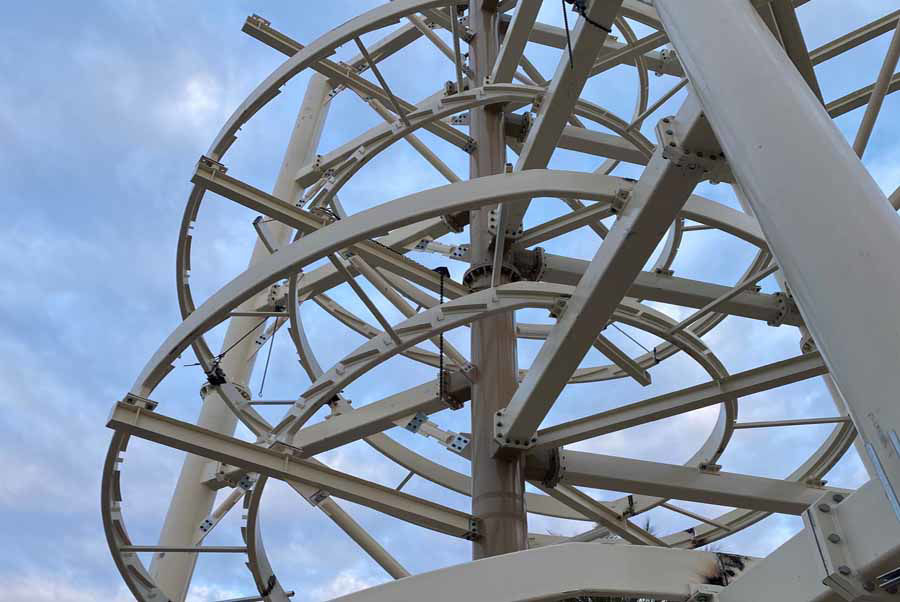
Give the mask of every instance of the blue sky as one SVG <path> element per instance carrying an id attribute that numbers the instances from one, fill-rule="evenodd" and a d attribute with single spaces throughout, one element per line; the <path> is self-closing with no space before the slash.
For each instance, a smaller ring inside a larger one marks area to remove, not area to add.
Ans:
<path id="1" fill-rule="evenodd" d="M 0 495 L 5 524 L 0 533 L 0 600 L 128 600 L 103 538 L 98 499 L 100 469 L 110 433 L 103 425 L 110 406 L 125 393 L 145 361 L 179 321 L 174 285 L 175 245 L 193 166 L 233 109 L 284 57 L 239 31 L 246 16 L 256 12 L 302 44 L 378 2 L 125 2 L 23 4 L 0 27 L 0 194 L 7 216 L 0 226 L 0 461 L 9 468 Z M 387 576 L 319 513 L 284 485 L 270 482 L 263 505 L 263 527 L 270 556 L 281 580 L 298 590 L 297 600 L 322 600 L 385 580 Z M 254 239 L 252 213 L 208 194 L 195 233 L 192 283 L 199 302 L 245 268 Z M 304 73 L 247 125 L 225 159 L 231 175 L 270 191 L 308 78 Z M 132 443 L 123 477 L 127 520 L 135 542 L 155 543 L 182 455 L 141 441 Z M 705 437 L 717 414 L 715 407 L 584 443 L 585 450 L 673 462 L 685 461 Z M 786 476 L 823 440 L 828 427 L 739 431 L 722 460 L 725 470 L 770 476 Z M 398 144 L 364 168 L 340 194 L 350 212 L 444 182 L 409 146 Z M 568 419 L 699 382 L 705 377 L 695 364 L 677 355 L 652 371 L 654 382 L 648 389 L 626 381 L 569 387 L 548 421 Z M 732 373 L 798 353 L 798 331 L 731 317 L 705 339 Z M 465 561 L 469 544 L 344 504 L 412 572 Z M 689 233 L 675 264 L 676 275 L 732 284 L 744 270 L 754 250 L 720 233 Z M 896 0 L 813 0 L 798 10 L 810 49 L 896 9 Z M 452 65 L 422 39 L 382 66 L 396 94 L 417 102 L 453 77 Z M 833 414 L 822 383 L 809 381 L 745 399 L 741 418 L 756 420 Z M 883 36 L 816 68 L 827 101 L 874 81 L 890 36 Z M 887 194 L 900 185 L 900 96 L 888 96 L 864 161 Z M 252 594 L 252 583 L 239 558 L 201 559 L 189 600 L 196 602 Z M 433 377 L 434 370 L 398 357 L 346 390 L 357 407 Z M 373 126 L 380 119 L 348 91 L 334 99 L 321 147 L 327 151 Z M 161 412 L 187 420 L 196 418 L 202 376 L 198 368 L 178 367 L 155 393 Z M 328 366 L 362 341 L 309 303 L 302 309 L 322 365 Z M 322 457 L 330 465 L 385 484 L 396 485 L 406 473 L 362 445 L 351 445 Z M 766 555 L 801 526 L 796 518 L 775 516 L 722 542 L 724 550 Z M 632 114 L 636 81 L 633 70 L 620 66 L 590 83 L 585 96 L 626 118 Z M 280 334 L 266 384 L 266 398 L 294 398 L 307 383 L 284 332 Z M 544 246 L 556 252 L 590 259 L 600 240 L 581 230 Z M 461 471 L 465 464 L 430 441 L 391 431 L 397 439 Z M 865 478 L 853 450 L 828 477 L 833 484 L 855 487 Z M 469 502 L 416 478 L 406 490 L 463 509 Z M 550 166 L 587 171 L 597 166 L 596 158 L 558 151 Z M 421 133 L 460 175 L 467 172 L 467 157 L 426 133 Z M 219 526 L 209 543 L 238 544 L 238 513 Z M 548 78 L 560 53 L 529 45 L 528 54 Z M 651 516 L 663 534 L 687 526 L 684 519 L 660 509 Z M 574 533 L 575 525 L 533 516 L 531 531 Z M 562 203 L 547 201 L 528 215 L 531 224 L 565 212 Z M 698 193 L 734 206 L 730 188 L 705 184 Z M 442 426 L 466 431 L 465 411 L 434 418 Z M 862 115 L 861 108 L 836 121 L 851 140 Z M 343 286 L 331 295 L 361 315 L 369 314 Z M 546 2 L 540 20 L 561 25 L 559 4 Z M 520 363 L 527 366 L 539 347 L 534 341 L 520 344 Z M 651 77 L 651 101 L 677 80 Z M 467 331 L 448 336 L 465 353 Z M 640 349 L 619 336 L 623 348 L 636 356 Z M 427 265 L 446 263 L 431 255 L 417 255 Z M 626 165 L 615 173 L 632 176 L 640 172 Z M 337 57 L 352 57 L 356 48 L 344 47 Z M 680 94 L 659 115 L 676 110 Z M 676 318 L 685 310 L 659 306 Z M 219 329 L 209 337 L 215 347 L 222 338 Z M 714 517 L 715 510 L 684 504 Z M 545 319 L 533 313 L 523 313 L 522 320 Z M 458 279 L 463 266 L 450 265 Z M 251 386 L 259 390 L 259 370 Z M 651 122 L 643 130 L 653 139 Z"/>

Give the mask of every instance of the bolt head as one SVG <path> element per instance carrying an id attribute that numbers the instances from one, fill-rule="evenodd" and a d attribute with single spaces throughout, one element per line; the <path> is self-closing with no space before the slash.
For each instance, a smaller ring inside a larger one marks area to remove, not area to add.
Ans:
<path id="1" fill-rule="evenodd" d="M 825 503 L 821 503 L 823 504 L 819 504 L 818 508 L 821 512 L 826 513 L 832 512 L 831 511 L 831 506 Z"/>
<path id="2" fill-rule="evenodd" d="M 875 584 L 871 582 L 867 582 L 863 584 L 863 589 L 866 591 L 871 592 L 875 590 Z"/>
<path id="3" fill-rule="evenodd" d="M 828 535 L 828 541 L 835 544 L 840 543 L 841 539 L 839 535 L 835 533 L 832 533 Z"/>
<path id="4" fill-rule="evenodd" d="M 843 501 L 844 497 L 841 493 L 837 493 L 832 496 L 832 498 L 835 503 L 839 503 Z"/>
<path id="5" fill-rule="evenodd" d="M 852 570 L 848 566 L 844 565 L 842 565 L 838 567 L 838 571 L 841 575 L 848 576 L 852 574 Z"/>

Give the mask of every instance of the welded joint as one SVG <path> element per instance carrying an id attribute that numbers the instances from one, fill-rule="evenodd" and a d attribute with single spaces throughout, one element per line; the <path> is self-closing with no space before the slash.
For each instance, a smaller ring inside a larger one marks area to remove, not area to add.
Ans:
<path id="1" fill-rule="evenodd" d="M 810 353 L 817 350 L 817 346 L 812 336 L 808 331 L 802 337 L 800 343 L 800 348 L 803 353 Z"/>
<path id="2" fill-rule="evenodd" d="M 514 249 L 511 254 L 512 263 L 518 271 L 524 280 L 533 281 L 539 281 L 543 279 L 546 268 L 546 262 L 545 251 L 541 246 L 534 249 Z"/>
<path id="3" fill-rule="evenodd" d="M 509 421 L 506 415 L 506 409 L 501 409 L 495 413 L 494 430 L 494 438 L 501 450 L 523 450 L 521 451 L 529 450 L 537 444 L 538 438 L 536 434 L 532 435 L 530 438 L 518 439 L 508 437 Z"/>
<path id="4" fill-rule="evenodd" d="M 632 197 L 632 193 L 633 187 L 620 187 L 613 198 L 610 203 L 610 211 L 614 214 L 621 213 L 625 208 Z"/>
<path id="5" fill-rule="evenodd" d="M 844 494 L 837 492 L 829 491 L 822 496 L 803 513 L 803 521 L 821 565 L 823 577 L 822 582 L 843 599 L 852 602 L 896 599 L 878 588 L 875 582 L 862 578 L 858 569 L 849 554 L 846 543 L 847 534 L 839 518 L 839 505 L 844 499 Z"/>
<path id="6" fill-rule="evenodd" d="M 222 175 L 227 173 L 227 167 L 223 164 L 205 155 L 201 155 L 197 165 L 196 171 L 199 173 L 205 173 L 209 178 L 213 178 L 217 175 Z"/>
<path id="7" fill-rule="evenodd" d="M 463 211 L 455 214 L 448 214 L 441 216 L 441 220 L 449 230 L 455 233 L 459 233 L 463 232 L 465 227 L 469 222 L 469 215 L 467 211 Z"/>
<path id="8" fill-rule="evenodd" d="M 482 290 L 491 286 L 493 267 L 491 261 L 474 265 L 465 272 L 463 278 L 463 284 L 471 290 L 474 291 Z M 513 264 L 508 262 L 504 262 L 501 267 L 501 276 L 505 276 L 505 280 L 501 279 L 501 282 L 517 282 L 523 279 L 521 274 Z"/>
<path id="9" fill-rule="evenodd" d="M 158 404 L 159 403 L 152 400 L 129 393 L 121 400 L 124 403 L 135 406 L 148 411 L 154 411 Z"/>
<path id="10" fill-rule="evenodd" d="M 714 183 L 727 182 L 734 182 L 733 175 L 723 153 L 718 148 L 710 149 L 687 148 L 683 143 L 684 135 L 681 129 L 683 127 L 673 115 L 662 119 L 658 122 L 656 128 L 659 146 L 662 150 L 662 156 L 673 164 L 687 171 L 698 172 L 702 173 L 702 178 Z"/>
<path id="11" fill-rule="evenodd" d="M 563 448 L 554 448 L 548 450 L 547 465 L 547 471 L 541 483 L 546 487 L 550 488 L 554 488 L 561 482 L 564 477 L 566 468 L 566 457 Z"/>
<path id="12" fill-rule="evenodd" d="M 548 311 L 549 312 L 549 316 L 558 320 L 561 318 L 565 311 L 567 304 L 568 299 L 560 297 L 556 299 Z"/>
<path id="13" fill-rule="evenodd" d="M 719 598 L 719 593 L 723 588 L 720 586 L 690 584 L 691 595 L 687 600 L 687 602 L 718 602 Z"/>

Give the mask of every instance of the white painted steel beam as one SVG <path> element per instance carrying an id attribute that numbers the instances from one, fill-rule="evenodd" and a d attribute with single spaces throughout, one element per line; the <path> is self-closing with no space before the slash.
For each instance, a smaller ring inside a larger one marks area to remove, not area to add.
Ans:
<path id="1" fill-rule="evenodd" d="M 745 396 L 825 374 L 827 369 L 819 354 L 814 352 L 727 376 L 723 378 L 623 406 L 597 414 L 546 428 L 538 431 L 536 447 L 557 447 L 669 417 L 718 403 L 724 400 Z"/>
<path id="2" fill-rule="evenodd" d="M 326 490 L 334 496 L 378 510 L 384 513 L 430 529 L 459 537 L 465 537 L 471 530 L 469 515 L 326 467 L 320 464 L 294 457 L 287 447 L 282 450 L 270 449 L 141 409 L 133 405 L 119 402 L 114 406 L 107 424 L 109 428 L 228 464 L 251 472 L 255 472 L 286 481 L 315 486 Z"/>
<path id="3" fill-rule="evenodd" d="M 458 602 L 462 600 L 499 602 L 552 601 L 591 595 L 621 597 L 637 595 L 651 599 L 686 600 L 691 594 L 691 584 L 700 585 L 707 575 L 717 575 L 718 556 L 714 553 L 643 546 L 616 546 L 587 543 L 567 543 L 533 549 L 440 569 L 408 579 L 388 583 L 339 598 L 339 602 L 396 602 L 400 600 L 427 600 L 431 602 Z"/>
<path id="4" fill-rule="evenodd" d="M 490 76 L 491 83 L 498 83 L 511 82 L 514 74 L 522 56 L 527 42 L 534 25 L 543 0 L 520 0 L 517 5 L 516 11 L 504 35 L 497 59 Z"/>
<path id="5" fill-rule="evenodd" d="M 668 334 L 672 334 L 685 328 L 699 319 L 715 310 L 725 302 L 734 298 L 746 290 L 756 285 L 759 281 L 772 274 L 779 269 L 777 263 L 756 273 L 738 283 L 727 292 L 712 301 L 675 325 L 669 329 Z"/>
<path id="6" fill-rule="evenodd" d="M 900 439 L 900 406 L 895 402 L 900 380 L 895 360 L 900 356 L 900 340 L 896 325 L 900 323 L 900 279 L 896 278 L 896 252 L 900 245 L 900 222 L 878 186 L 793 66 L 773 49 L 774 41 L 749 5 L 734 1 L 711 4 L 694 0 L 656 0 L 656 6 L 731 165 L 737 181 L 757 217 L 811 332 L 874 464 L 897 517 L 900 521 Z M 724 30 L 732 41 L 712 57 L 707 50 Z M 734 69 L 738 64 L 753 64 L 753 69 Z M 817 148 L 814 156 L 796 149 Z M 717 24 L 715 32 L 703 24 L 713 21 Z M 775 96 L 766 92 L 774 86 L 781 92 Z M 834 237 L 822 237 L 823 230 L 836 233 Z"/>
<path id="7" fill-rule="evenodd" d="M 871 84 L 854 91 L 830 102 L 826 105 L 826 109 L 830 117 L 835 118 L 866 105 L 869 101 L 874 90 L 875 84 Z M 886 95 L 900 90 L 900 71 L 891 77 L 888 85 Z"/>
<path id="8" fill-rule="evenodd" d="M 650 385 L 652 380 L 648 371 L 644 369 L 611 341 L 601 334 L 597 334 L 592 344 L 594 348 L 601 352 L 605 357 L 618 366 L 641 385 L 646 386 Z"/>
<path id="9" fill-rule="evenodd" d="M 547 494 L 592 520 L 601 526 L 618 535 L 631 544 L 668 547 L 666 543 L 645 530 L 633 524 L 624 517 L 575 487 L 559 484 L 554 487 L 548 487 L 536 482 L 536 486 Z"/>
<path id="10" fill-rule="evenodd" d="M 571 58 L 567 52 L 561 56 L 554 75 L 541 102 L 540 109 L 524 143 L 514 170 L 521 171 L 546 168 L 559 139 L 586 83 L 595 60 L 601 49 L 621 4 L 621 0 L 592 0 L 584 16 L 580 17 L 572 33 Z M 513 231 L 520 225 L 527 209 L 528 202 L 505 205 L 501 211 L 501 224 L 507 224 Z"/>
<path id="11" fill-rule="evenodd" d="M 650 272 L 640 272 L 626 294 L 632 298 L 656 301 L 686 307 L 701 308 L 729 292 L 730 288 L 722 285 Z M 791 300 L 771 294 L 745 291 L 726 301 L 720 303 L 716 308 L 717 312 L 770 322 L 798 326 L 802 324 L 802 319 Z M 555 283 L 577 285 L 589 265 L 587 261 L 545 254 L 545 268 L 543 281 Z"/>
<path id="12" fill-rule="evenodd" d="M 572 485 L 649 495 L 719 505 L 799 515 L 823 494 L 824 490 L 798 482 L 752 476 L 597 454 L 564 450 L 565 468 L 561 482 Z"/>
<path id="13" fill-rule="evenodd" d="M 862 120 L 857 132 L 853 147 L 858 156 L 862 157 L 864 153 L 889 86 L 892 75 L 900 57 L 900 20 L 898 23 L 874 86 Z"/>
<path id="14" fill-rule="evenodd" d="M 773 0 L 769 5 L 783 45 L 788 56 L 820 102 L 824 102 L 821 90 L 810 57 L 802 31 L 793 6 L 791 0 Z"/>
<path id="15" fill-rule="evenodd" d="M 719 593 L 720 602 L 752 602 L 760 598 L 760 592 L 777 592 L 778 599 L 800 602 L 844 602 L 844 598 L 822 582 L 826 574 L 821 556 L 808 529 L 804 528 L 766 558 L 758 562 L 744 575 Z M 853 561 L 851 576 L 862 583 L 875 581 L 877 577 L 894 569 L 900 564 L 900 526 L 885 502 L 883 491 L 876 480 L 871 480 L 838 504 L 829 504 L 836 520 L 846 528 L 842 544 L 846 547 L 847 556 Z M 891 599 L 882 592 L 875 591 L 885 597 L 880 599 Z"/>
<path id="16" fill-rule="evenodd" d="M 529 35 L 529 42 L 562 50 L 567 53 L 567 41 L 565 32 L 563 28 L 537 22 Z M 677 60 L 666 60 L 659 51 L 651 51 L 646 53 L 641 57 L 649 69 L 657 73 L 682 77 L 683 73 Z M 623 50 L 627 45 L 608 37 L 600 54 L 601 57 Z M 505 14 L 501 19 L 501 28 L 506 27 L 511 18 Z M 628 0 L 623 3 L 621 14 L 627 16 L 627 11 Z M 633 59 L 628 59 L 626 64 L 634 65 Z M 528 74 L 534 79 L 533 74 Z"/>
<path id="17" fill-rule="evenodd" d="M 527 446 L 542 421 L 598 334 L 605 326 L 613 310 L 624 296 L 699 180 L 698 170 L 679 166 L 664 157 L 658 148 L 641 178 L 631 192 L 630 198 L 576 288 L 563 313 L 498 422 L 503 424 L 495 432 L 495 438 L 501 446 Z M 696 103 L 688 101 L 675 119 L 684 132 L 683 144 L 688 148 L 702 149 L 715 148 L 715 142 Z"/>
<path id="18" fill-rule="evenodd" d="M 885 33 L 893 31 L 900 20 L 900 10 L 897 10 L 829 42 L 811 51 L 810 56 L 812 63 L 816 65 L 837 56 Z"/>

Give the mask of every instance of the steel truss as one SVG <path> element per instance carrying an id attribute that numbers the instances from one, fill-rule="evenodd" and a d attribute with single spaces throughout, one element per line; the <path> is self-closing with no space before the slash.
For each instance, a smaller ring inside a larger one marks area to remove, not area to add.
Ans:
<path id="1" fill-rule="evenodd" d="M 114 431 L 103 473 L 101 509 L 110 551 L 130 591 L 141 602 L 184 601 L 200 553 L 245 554 L 259 600 L 285 602 L 301 587 L 276 577 L 258 525 L 266 481 L 281 479 L 334 522 L 396 581 L 341 598 L 362 602 L 415 599 L 517 601 L 597 595 L 700 601 L 892 599 L 900 579 L 900 427 L 897 251 L 900 247 L 900 190 L 887 199 L 860 162 L 886 96 L 900 88 L 900 10 L 810 51 L 790 0 L 588 0 L 574 3 L 572 33 L 536 21 L 542 0 L 396 0 L 362 14 L 304 46 L 254 14 L 242 30 L 288 58 L 236 110 L 197 163 L 178 241 L 177 295 L 183 320 L 153 355 L 106 423 Z M 192 231 L 207 190 L 256 212 L 257 241 L 249 267 L 198 306 L 190 284 Z M 255 188 L 227 170 L 225 156 L 240 130 L 289 80 L 308 69 L 313 73 L 272 194 Z M 126 530 L 120 475 L 132 436 L 188 452 L 158 544 L 134 543 Z M 709 435 L 682 466 L 573 451 L 567 445 L 712 406 L 720 409 Z M 473 541 L 474 562 L 413 576 L 336 501 L 348 500 L 426 529 Z M 725 472 L 718 462 L 736 429 L 832 424 L 832 432 L 808 459 L 782 480 Z M 624 378 L 649 385 L 656 365 L 681 352 L 698 364 L 710 380 L 559 424 L 543 423 L 567 386 Z M 449 182 L 348 215 L 338 193 L 368 162 L 403 139 Z M 730 315 L 799 328 L 802 353 L 732 375 L 702 339 Z M 703 282 L 672 275 L 675 257 L 696 230 L 717 230 L 754 247 L 755 256 L 736 283 Z M 737 420 L 741 397 L 823 376 L 835 402 L 835 416 L 754 422 Z M 421 37 L 453 63 L 454 79 L 417 104 L 396 95 L 378 66 Z M 290 400 L 254 399 L 247 386 L 260 348 L 285 325 L 309 384 Z M 823 98 L 814 67 L 890 31 L 894 39 L 872 85 L 830 102 Z M 772 513 L 802 515 L 806 528 L 764 560 L 694 550 L 752 525 Z M 154 391 L 189 347 L 207 376 L 197 425 L 158 412 Z M 433 380 L 356 408 L 341 391 L 398 355 L 441 370 Z M 315 456 L 360 440 L 410 473 L 397 488 L 329 468 Z M 366 340 L 334 365 L 322 368 L 299 311 L 309 300 Z M 331 151 L 317 149 L 332 97 L 353 93 L 385 121 Z M 639 84 L 633 115 L 626 119 L 581 96 L 587 81 L 621 64 L 636 69 Z M 873 480 L 854 492 L 826 487 L 823 478 L 855 441 Z M 397 426 L 429 438 L 472 464 L 468 475 L 399 444 L 385 432 Z M 591 262 L 548 253 L 536 245 L 587 227 L 601 239 Z M 412 475 L 473 498 L 471 511 L 463 511 L 401 491 Z M 631 519 L 658 506 L 698 521 L 692 529 L 658 536 Z M 527 513 L 597 523 L 574 538 L 527 533 Z M 423 129 L 471 156 L 471 178 L 463 179 L 416 134 Z M 241 546 L 204 546 L 204 538 L 239 504 L 244 510 Z M 604 160 L 593 173 L 546 169 L 556 148 L 578 151 Z M 744 209 L 739 211 L 692 193 L 701 180 L 731 183 Z M 425 251 L 471 265 L 462 283 L 439 274 L 415 259 Z M 572 212 L 525 229 L 527 208 L 547 198 L 563 200 Z M 529 42 L 562 50 L 554 75 L 546 79 L 525 55 Z M 657 343 L 638 356 L 626 352 L 608 328 L 622 325 Z M 830 120 L 862 106 L 867 109 L 852 149 Z M 328 293 L 347 283 L 379 323 L 371 325 Z M 439 414 L 468 404 L 473 411 L 470 434 L 440 427 Z M 527 371 L 516 364 L 516 339 L 544 341 Z M 661 98 L 649 103 L 650 71 L 679 78 Z M 677 499 L 734 508 L 716 518 L 678 506 Z M 472 331 L 469 357 L 442 338 L 455 328 Z M 516 322 L 516 310 L 549 310 L 554 325 Z M 213 355 L 205 335 L 227 321 L 223 354 Z M 621 161 L 644 168 L 637 181 L 611 175 Z M 676 115 L 653 115 L 681 90 L 688 90 Z M 627 492 L 620 500 L 600 501 L 578 487 Z M 688 318 L 676 320 L 647 301 L 687 307 Z M 469 228 L 471 245 L 446 245 L 442 236 Z M 782 292 L 762 294 L 756 283 L 774 273 Z M 592 347 L 611 362 L 603 366 L 582 365 Z M 348 42 L 360 53 L 344 62 L 333 55 Z M 649 118 L 658 119 L 655 142 L 640 132 Z M 372 44 L 360 38 L 401 22 Z M 267 419 L 267 406 L 285 407 L 278 421 Z M 239 420 L 256 439 L 234 437 Z M 631 21 L 653 30 L 638 39 Z M 389 307 L 404 317 L 394 324 L 385 317 Z M 519 156 L 506 167 L 507 147 Z M 327 406 L 328 420 L 311 419 Z M 138 557 L 153 552 L 150 568 Z M 543 493 L 524 492 L 526 481 Z"/>

